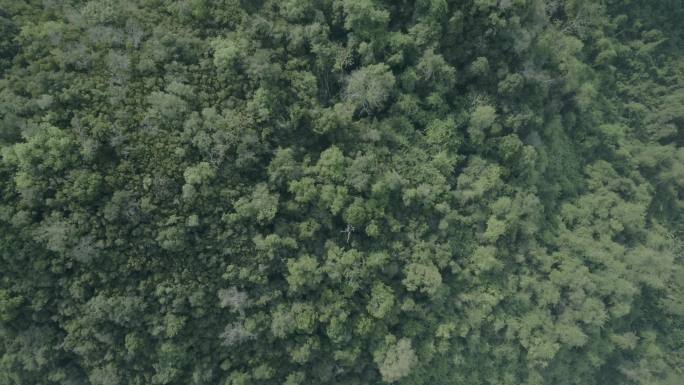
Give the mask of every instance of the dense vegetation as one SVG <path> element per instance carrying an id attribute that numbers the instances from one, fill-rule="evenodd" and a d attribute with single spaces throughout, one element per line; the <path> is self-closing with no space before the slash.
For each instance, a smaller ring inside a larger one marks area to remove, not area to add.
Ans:
<path id="1" fill-rule="evenodd" d="M 318 384 L 681 385 L 684 377 L 684 31 L 684 2 L 677 0 L 0 0 L 0 384 L 141 385 L 145 384 L 292 385 Z"/>

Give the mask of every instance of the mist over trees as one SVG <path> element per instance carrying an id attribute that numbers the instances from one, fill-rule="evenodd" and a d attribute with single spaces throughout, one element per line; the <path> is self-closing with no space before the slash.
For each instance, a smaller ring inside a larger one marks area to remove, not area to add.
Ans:
<path id="1" fill-rule="evenodd" d="M 0 384 L 137 385 L 157 384 L 278 385 L 333 384 L 466 385 L 681 385 L 684 377 L 684 51 L 684 4 L 679 0 L 68 0 L 0 0 Z"/>

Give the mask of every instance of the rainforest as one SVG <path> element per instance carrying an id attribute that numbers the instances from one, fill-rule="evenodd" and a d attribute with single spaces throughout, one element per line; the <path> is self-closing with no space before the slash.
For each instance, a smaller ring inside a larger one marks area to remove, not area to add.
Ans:
<path id="1" fill-rule="evenodd" d="M 10 385 L 682 385 L 684 375 L 684 1 L 673 0 L 0 0 L 0 385 Z"/>

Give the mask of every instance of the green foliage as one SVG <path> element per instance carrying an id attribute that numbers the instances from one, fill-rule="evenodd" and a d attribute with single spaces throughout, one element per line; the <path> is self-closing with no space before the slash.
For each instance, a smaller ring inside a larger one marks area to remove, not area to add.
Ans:
<path id="1" fill-rule="evenodd" d="M 378 283 L 372 288 L 371 297 L 367 306 L 367 310 L 373 317 L 380 318 L 384 318 L 392 309 L 394 305 L 394 294 L 392 289 L 381 283 Z"/>
<path id="2" fill-rule="evenodd" d="M 470 119 L 470 123 L 468 131 L 472 140 L 476 143 L 482 143 L 486 136 L 488 130 L 494 130 L 492 127 L 497 117 L 495 108 L 488 105 L 484 105 L 480 106 L 477 106 L 472 113 Z"/>
<path id="3" fill-rule="evenodd" d="M 0 1 L 0 384 L 153 384 L 232 385 L 376 384 L 605 385 L 680 384 L 684 374 L 684 63 L 681 1 L 501 0 L 351 0 Z"/>
<path id="4" fill-rule="evenodd" d="M 375 361 L 378 365 L 383 381 L 391 383 L 395 382 L 408 375 L 415 364 L 417 359 L 416 355 L 412 348 L 410 339 L 403 338 L 398 341 L 392 342 L 396 339 L 392 336 L 387 336 L 386 343 L 389 341 L 389 345 L 381 352 L 375 352 Z"/>
<path id="5" fill-rule="evenodd" d="M 407 265 L 405 272 L 406 278 L 402 281 L 408 291 L 419 291 L 431 295 L 436 294 L 442 283 L 442 278 L 437 268 L 431 264 L 426 265 L 415 263 Z"/>
<path id="6" fill-rule="evenodd" d="M 387 65 L 383 64 L 374 64 L 357 70 L 350 74 L 345 91 L 345 99 L 354 106 L 368 112 L 377 110 L 384 106 L 391 95 L 395 82 L 395 78 Z"/>

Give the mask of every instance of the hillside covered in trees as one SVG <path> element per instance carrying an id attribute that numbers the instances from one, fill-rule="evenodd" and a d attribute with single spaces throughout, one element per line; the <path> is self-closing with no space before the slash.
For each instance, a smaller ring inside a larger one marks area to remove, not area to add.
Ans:
<path id="1" fill-rule="evenodd" d="M 675 0 L 0 0 L 0 385 L 319 385 L 682 385 L 684 378 L 684 1 Z"/>

